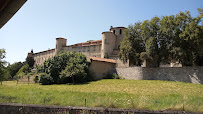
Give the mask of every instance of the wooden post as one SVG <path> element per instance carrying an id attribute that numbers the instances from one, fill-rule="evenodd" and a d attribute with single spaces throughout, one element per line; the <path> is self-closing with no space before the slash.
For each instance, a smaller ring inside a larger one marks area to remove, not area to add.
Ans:
<path id="1" fill-rule="evenodd" d="M 85 100 L 85 108 L 86 106 L 86 98 Z"/>
<path id="2" fill-rule="evenodd" d="M 29 84 L 29 75 L 28 77 L 28 86 Z"/>

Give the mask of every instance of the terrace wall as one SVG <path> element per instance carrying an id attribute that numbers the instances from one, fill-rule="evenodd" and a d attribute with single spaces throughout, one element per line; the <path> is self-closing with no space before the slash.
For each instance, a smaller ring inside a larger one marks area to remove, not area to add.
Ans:
<path id="1" fill-rule="evenodd" d="M 3 114 L 193 114 L 192 112 L 178 111 L 171 111 L 173 110 L 167 111 L 162 111 L 146 110 L 128 109 L 111 108 L 93 107 L 79 107 L 65 106 L 47 105 L 41 105 L 27 104 L 9 103 L 0 103 L 0 113 Z M 198 113 L 193 113 L 196 114 Z"/>
<path id="2" fill-rule="evenodd" d="M 121 77 L 125 79 L 143 80 L 161 80 L 170 81 L 185 82 L 192 83 L 203 84 L 203 67 L 200 66 L 198 67 L 162 67 L 149 68 L 143 67 L 136 67 L 118 68 L 117 66 L 116 70 L 117 74 Z"/>

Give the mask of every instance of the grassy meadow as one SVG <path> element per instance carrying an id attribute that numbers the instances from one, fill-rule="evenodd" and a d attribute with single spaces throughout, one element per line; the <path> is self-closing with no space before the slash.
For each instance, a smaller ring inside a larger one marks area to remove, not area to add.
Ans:
<path id="1" fill-rule="evenodd" d="M 102 107 L 125 108 L 129 108 L 155 110 L 182 110 L 196 112 L 203 112 L 203 84 L 195 84 L 187 83 L 175 82 L 148 80 L 125 80 L 107 79 L 104 80 L 90 82 L 85 84 L 73 85 L 56 85 L 24 84 L 18 84 L 14 81 L 5 81 L 1 87 L 0 85 L 0 102 L 20 103 L 31 104 L 59 105 L 76 106 L 85 106 L 85 98 L 86 100 L 86 107 Z"/>

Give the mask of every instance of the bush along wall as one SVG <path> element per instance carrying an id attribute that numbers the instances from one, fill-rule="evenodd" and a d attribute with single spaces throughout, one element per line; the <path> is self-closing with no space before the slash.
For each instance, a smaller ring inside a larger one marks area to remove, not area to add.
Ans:
<path id="1" fill-rule="evenodd" d="M 81 83 L 92 80 L 91 79 L 91 77 L 89 71 L 88 72 L 89 69 L 87 64 L 85 55 L 79 53 L 69 52 L 60 52 L 59 55 L 54 56 L 54 57 L 47 60 L 43 63 L 43 65 L 37 68 L 37 72 L 40 73 L 40 83 L 44 84 L 43 85 L 51 84 L 55 84 L 74 83 Z"/>

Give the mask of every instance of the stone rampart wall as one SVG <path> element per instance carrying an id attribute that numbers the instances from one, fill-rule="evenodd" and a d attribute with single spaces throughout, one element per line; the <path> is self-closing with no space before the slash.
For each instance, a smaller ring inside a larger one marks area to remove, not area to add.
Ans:
<path id="1" fill-rule="evenodd" d="M 180 67 L 176 68 L 170 67 L 162 67 L 152 68 L 136 67 L 118 68 L 116 68 L 116 72 L 117 72 L 119 76 L 125 79 L 145 80 L 159 80 L 172 81 L 185 82 L 192 83 L 203 84 L 203 67 L 199 67 L 201 66 L 197 67 Z"/>

